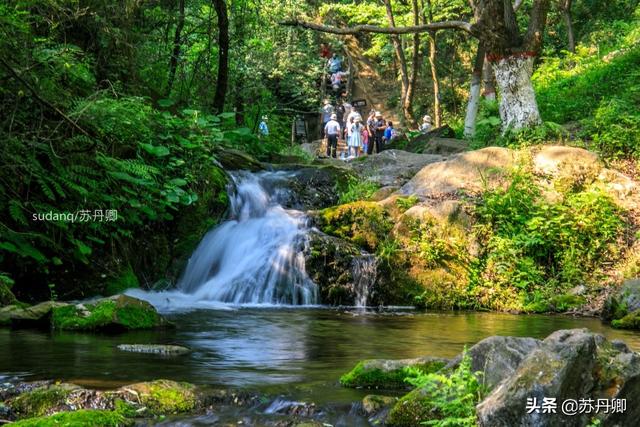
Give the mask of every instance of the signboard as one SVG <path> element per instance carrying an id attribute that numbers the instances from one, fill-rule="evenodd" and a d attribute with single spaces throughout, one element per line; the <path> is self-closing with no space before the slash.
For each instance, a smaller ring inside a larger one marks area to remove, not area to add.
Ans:
<path id="1" fill-rule="evenodd" d="M 364 99 L 358 99 L 352 101 L 352 105 L 355 107 L 363 107 L 367 105 L 367 101 Z"/>
<path id="2" fill-rule="evenodd" d="M 297 135 L 306 135 L 305 121 L 301 118 L 298 118 L 295 123 L 296 136 Z"/>

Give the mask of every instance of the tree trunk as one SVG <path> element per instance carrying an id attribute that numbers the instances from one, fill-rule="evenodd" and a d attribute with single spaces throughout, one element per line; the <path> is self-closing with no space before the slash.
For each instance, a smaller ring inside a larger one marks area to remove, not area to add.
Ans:
<path id="1" fill-rule="evenodd" d="M 483 84 L 484 89 L 483 93 L 483 97 L 487 100 L 495 100 L 496 98 L 495 78 L 494 77 L 493 69 L 490 62 L 485 59 L 484 62 L 482 74 Z"/>
<path id="2" fill-rule="evenodd" d="M 224 109 L 229 73 L 228 65 L 229 61 L 229 23 L 226 4 L 225 0 L 213 0 L 213 4 L 217 15 L 218 25 L 218 70 L 216 88 L 213 103 L 213 110 L 217 113 L 222 113 Z"/>
<path id="3" fill-rule="evenodd" d="M 472 73 L 469 100 L 465 119 L 464 132 L 464 136 L 467 138 L 472 138 L 475 134 L 475 125 L 479 108 L 481 87 L 482 83 L 482 78 L 485 60 L 484 61 L 485 54 L 484 47 L 479 45 Z"/>
<path id="4" fill-rule="evenodd" d="M 184 27 L 185 19 L 185 0 L 179 0 L 179 15 L 174 36 L 173 49 L 169 65 L 169 73 L 166 91 L 166 96 L 170 96 L 173 86 L 179 57 L 181 48 L 181 33 Z"/>
<path id="5" fill-rule="evenodd" d="M 500 103 L 499 108 L 504 130 L 515 129 L 537 125 L 542 122 L 538 108 L 531 79 L 534 57 L 525 55 L 516 55 L 500 59 L 492 63 L 496 78 L 496 82 L 500 92 Z"/>
<path id="6" fill-rule="evenodd" d="M 441 118 L 442 118 L 440 102 L 440 86 L 437 69 L 436 57 L 437 53 L 436 36 L 435 32 L 430 34 L 429 41 L 430 50 L 429 59 L 430 66 L 433 85 L 434 109 L 433 113 L 436 127 L 441 127 Z"/>
<path id="7" fill-rule="evenodd" d="M 576 46 L 571 13 L 572 0 L 561 0 L 560 5 L 561 13 L 565 22 L 567 28 L 568 48 L 569 52 L 575 53 Z"/>
<path id="8" fill-rule="evenodd" d="M 393 34 L 391 37 L 394 48 L 399 65 L 399 67 L 401 78 L 401 104 L 404 107 L 407 94 L 407 89 L 409 84 L 408 75 L 407 64 L 400 38 L 397 34 Z M 394 18 L 390 0 L 384 0 L 390 28 L 395 28 L 395 20 Z M 407 112 L 403 111 L 406 120 L 413 120 L 410 114 L 407 118 Z"/>
<path id="9" fill-rule="evenodd" d="M 413 38 L 412 64 L 405 98 L 403 104 L 403 112 L 405 117 L 410 125 L 416 127 L 417 123 L 413 117 L 413 102 L 418 74 L 421 60 L 420 51 L 421 38 L 419 33 L 414 33 Z M 418 5 L 418 0 L 412 0 L 412 9 L 414 25 L 419 25 L 420 15 Z"/>

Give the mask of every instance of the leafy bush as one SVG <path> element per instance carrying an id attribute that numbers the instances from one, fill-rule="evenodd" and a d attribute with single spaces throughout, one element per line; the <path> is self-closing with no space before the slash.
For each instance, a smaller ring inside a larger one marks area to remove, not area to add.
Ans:
<path id="1" fill-rule="evenodd" d="M 493 308 L 519 308 L 557 294 L 557 292 L 583 283 L 596 282 L 606 265 L 620 255 L 615 245 L 625 227 L 620 212 L 609 196 L 593 185 L 569 189 L 558 202 L 549 202 L 541 193 L 535 182 L 535 177 L 525 171 L 514 172 L 512 183 L 505 189 L 497 189 L 486 192 L 482 202 L 475 207 L 478 221 L 474 231 L 485 249 L 474 268 L 472 284 L 481 304 Z M 490 297 L 501 290 L 511 296 L 506 299 Z M 496 292 L 484 292 L 491 289 Z"/>
<path id="2" fill-rule="evenodd" d="M 379 189 L 379 185 L 369 180 L 362 180 L 354 177 L 350 177 L 346 182 L 341 184 L 338 189 L 339 193 L 339 204 L 344 204 L 364 200 L 364 201 L 369 200 L 374 193 Z"/>
<path id="3" fill-rule="evenodd" d="M 412 368 L 406 368 L 410 375 L 406 381 L 418 388 L 425 397 L 425 406 L 429 407 L 432 419 L 422 420 L 422 425 L 426 425 L 439 427 L 466 426 L 472 427 L 478 423 L 475 408 L 476 404 L 481 401 L 485 392 L 484 388 L 478 379 L 482 372 L 472 372 L 471 367 L 471 359 L 465 348 L 459 366 L 448 375 L 444 373 L 430 373 L 426 374 L 419 370 Z"/>

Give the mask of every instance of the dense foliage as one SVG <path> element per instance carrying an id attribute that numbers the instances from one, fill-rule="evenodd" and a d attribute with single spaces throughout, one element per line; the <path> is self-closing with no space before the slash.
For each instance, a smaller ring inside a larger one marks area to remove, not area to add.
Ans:
<path id="1" fill-rule="evenodd" d="M 317 102 L 316 76 L 320 62 L 315 55 L 315 36 L 278 28 L 275 21 L 290 10 L 276 2 L 261 4 L 234 2 L 229 7 L 232 53 L 229 65 L 231 79 L 227 96 L 227 113 L 212 111 L 212 87 L 216 86 L 219 29 L 213 24 L 215 12 L 209 2 L 187 1 L 182 24 L 177 1 L 157 2 L 151 7 L 130 0 L 119 6 L 93 1 L 43 0 L 0 4 L 1 31 L 0 104 L 3 114 L 0 126 L 2 169 L 0 173 L 0 269 L 3 279 L 16 281 L 13 291 L 20 296 L 42 298 L 54 290 L 59 298 L 105 291 L 104 284 L 113 291 L 135 283 L 131 272 L 150 285 L 168 273 L 173 261 L 190 253 L 201 234 L 226 210 L 226 175 L 216 164 L 216 151 L 223 147 L 238 148 L 262 157 L 284 150 L 288 144 L 293 110 L 307 110 Z M 254 134 L 261 115 L 268 113 L 271 136 L 260 140 Z M 175 40 L 180 47 L 175 58 Z M 291 55 L 290 47 L 301 53 Z"/>

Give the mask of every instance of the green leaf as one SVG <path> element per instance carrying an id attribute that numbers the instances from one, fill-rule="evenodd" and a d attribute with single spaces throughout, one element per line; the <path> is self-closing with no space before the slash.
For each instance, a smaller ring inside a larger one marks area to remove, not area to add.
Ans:
<path id="1" fill-rule="evenodd" d="M 175 101 L 170 99 L 161 99 L 157 101 L 157 102 L 160 107 L 169 107 L 175 104 Z"/>
<path id="2" fill-rule="evenodd" d="M 167 156 L 170 152 L 168 148 L 164 146 L 155 146 L 151 144 L 150 144 L 142 143 L 144 144 L 140 144 L 143 149 L 150 154 L 155 156 L 158 157 L 162 157 Z"/>

